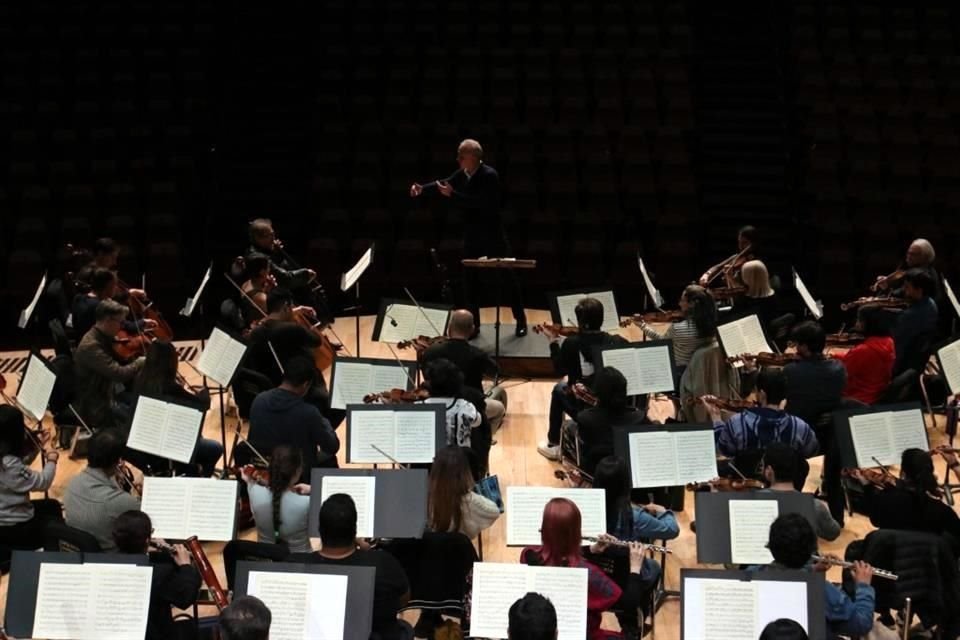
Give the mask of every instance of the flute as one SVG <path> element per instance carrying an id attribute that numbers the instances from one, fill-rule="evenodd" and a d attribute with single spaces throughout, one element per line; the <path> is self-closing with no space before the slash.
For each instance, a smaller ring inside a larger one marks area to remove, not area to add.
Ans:
<path id="1" fill-rule="evenodd" d="M 854 566 L 854 562 L 845 561 L 826 557 L 815 554 L 812 554 L 811 560 L 845 568 L 850 568 Z M 873 571 L 874 576 L 882 578 L 889 579 L 894 581 L 898 580 L 898 576 L 892 572 L 881 569 L 874 568 Z"/>
<path id="2" fill-rule="evenodd" d="M 629 547 L 631 543 L 630 542 L 613 539 L 601 539 L 595 536 L 581 536 L 582 540 L 594 543 L 608 544 L 608 545 Z M 672 550 L 666 547 L 652 544 L 640 543 L 645 550 L 648 549 L 658 553 L 662 553 L 673 554 Z"/>

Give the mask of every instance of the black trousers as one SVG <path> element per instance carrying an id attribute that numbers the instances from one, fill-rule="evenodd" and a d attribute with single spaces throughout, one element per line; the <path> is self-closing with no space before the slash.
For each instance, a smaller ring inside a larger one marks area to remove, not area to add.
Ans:
<path id="1" fill-rule="evenodd" d="M 12 525 L 0 526 L 0 545 L 11 549 L 28 550 L 34 550 L 43 546 L 44 532 L 47 523 L 52 520 L 62 520 L 62 508 L 59 501 L 51 499 L 31 500 L 34 510 L 34 516 L 30 520 Z"/>

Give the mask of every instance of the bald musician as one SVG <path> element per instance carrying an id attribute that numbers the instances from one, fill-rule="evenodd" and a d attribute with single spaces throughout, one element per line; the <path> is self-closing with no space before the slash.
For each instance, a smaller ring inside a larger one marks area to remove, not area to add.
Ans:
<path id="1" fill-rule="evenodd" d="M 475 329 L 474 316 L 468 309 L 458 309 L 452 312 L 447 332 L 448 339 L 434 344 L 425 350 L 421 358 L 424 367 L 432 361 L 443 358 L 448 360 L 457 366 L 463 374 L 465 386 L 484 392 L 483 381 L 485 376 L 495 378 L 499 367 L 490 355 L 468 342 Z M 499 429 L 506 411 L 506 393 L 500 386 L 493 386 L 485 400 L 485 412 L 493 434 Z"/>
<path id="2" fill-rule="evenodd" d="M 483 162 L 483 150 L 479 142 L 467 138 L 460 143 L 457 153 L 458 170 L 446 179 L 421 184 L 417 183 L 412 184 L 409 191 L 411 197 L 416 198 L 428 191 L 434 190 L 442 196 L 451 200 L 453 205 L 464 212 L 464 258 L 495 257 L 510 257 L 512 253 L 504 233 L 500 216 L 501 196 L 499 176 L 494 168 Z M 506 282 L 511 301 L 513 314 L 516 324 L 516 336 L 521 337 L 527 334 L 527 323 L 522 301 L 522 291 L 511 269 Z M 478 282 L 477 269 L 465 269 L 463 279 L 465 299 L 478 323 L 473 335 L 479 332 L 479 305 L 477 301 Z"/>

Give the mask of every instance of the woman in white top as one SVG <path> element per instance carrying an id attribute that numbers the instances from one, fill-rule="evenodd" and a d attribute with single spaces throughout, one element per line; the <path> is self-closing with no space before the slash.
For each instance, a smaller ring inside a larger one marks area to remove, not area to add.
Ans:
<path id="1" fill-rule="evenodd" d="M 307 526 L 309 511 L 309 501 L 310 485 L 298 484 L 302 469 L 302 455 L 300 449 L 281 444 L 272 451 L 269 469 L 269 486 L 264 486 L 244 472 L 243 478 L 247 484 L 251 509 L 257 528 L 258 542 L 265 543 L 287 544 L 291 552 L 311 552 Z"/>
<path id="2" fill-rule="evenodd" d="M 444 404 L 446 412 L 446 444 L 464 447 L 471 447 L 471 431 L 482 424 L 482 415 L 474 404 L 462 397 L 463 391 L 463 375 L 457 366 L 447 359 L 439 358 L 429 363 L 423 374 L 431 396 L 424 402 Z"/>
<path id="3" fill-rule="evenodd" d="M 642 321 L 639 327 L 649 339 L 667 339 L 673 341 L 674 357 L 676 366 L 681 368 L 687 366 L 693 353 L 698 349 L 712 343 L 715 338 L 717 323 L 717 308 L 716 303 L 709 291 L 698 285 L 688 285 L 680 297 L 679 306 L 685 317 L 679 322 L 673 323 L 663 335 Z"/>
<path id="4" fill-rule="evenodd" d="M 462 448 L 455 446 L 448 446 L 437 452 L 432 465 L 429 478 L 428 515 L 428 525 L 433 531 L 444 532 L 459 531 L 471 539 L 475 538 L 479 533 L 493 525 L 500 515 L 499 507 L 491 500 L 473 491 L 475 480 L 472 475 L 468 457 Z"/>

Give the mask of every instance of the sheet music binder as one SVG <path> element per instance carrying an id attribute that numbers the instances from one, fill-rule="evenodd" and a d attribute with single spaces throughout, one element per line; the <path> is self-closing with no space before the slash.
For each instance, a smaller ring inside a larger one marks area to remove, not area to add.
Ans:
<path id="1" fill-rule="evenodd" d="M 352 453 L 353 436 L 352 421 L 352 414 L 356 412 L 384 411 L 399 412 L 413 411 L 429 413 L 433 413 L 435 424 L 435 452 L 446 446 L 446 418 L 445 405 L 434 403 L 419 403 L 415 404 L 347 404 L 346 428 L 347 442 L 346 463 L 363 463 L 382 464 L 386 462 L 379 460 L 370 462 L 366 459 L 354 460 Z M 394 457 L 399 464 L 407 464 L 412 462 Z M 378 452 L 374 451 L 374 456 L 379 456 Z"/>
<path id="2" fill-rule="evenodd" d="M 547 293 L 552 322 L 559 325 L 576 325 L 577 321 L 574 313 L 562 314 L 558 298 L 573 296 L 581 298 L 590 296 L 595 297 L 610 298 L 613 302 L 612 308 L 608 308 L 607 304 L 601 299 L 604 304 L 604 323 L 601 328 L 605 331 L 614 331 L 619 329 L 619 316 L 616 304 L 616 298 L 613 289 L 605 286 L 585 287 L 567 290 Z"/>
<path id="3" fill-rule="evenodd" d="M 628 379 L 628 395 L 640 395 L 652 393 L 661 393 L 672 392 L 676 390 L 677 373 L 672 340 L 649 340 L 641 342 L 633 342 L 625 344 L 618 344 L 597 348 L 594 355 L 594 361 L 602 366 L 607 366 L 603 355 L 611 351 L 626 350 L 657 349 L 667 348 L 667 363 L 669 367 L 669 387 L 665 384 L 660 385 L 656 388 L 647 388 L 636 394 L 629 394 L 631 383 L 637 383 Z"/>
<path id="4" fill-rule="evenodd" d="M 311 487 L 308 523 L 308 532 L 311 537 L 319 537 L 318 526 L 318 516 L 321 504 L 323 478 L 333 476 L 372 476 L 376 478 L 376 487 L 374 501 L 374 538 L 421 538 L 426 527 L 427 509 L 428 473 L 426 469 L 328 469 L 314 468 L 311 472 Z"/>
<path id="5" fill-rule="evenodd" d="M 416 305 L 414 305 L 407 300 L 391 298 L 382 298 L 376 318 L 372 336 L 373 342 L 380 342 L 385 322 L 389 323 L 388 310 L 391 306 L 400 307 L 412 307 L 416 312 L 418 316 L 426 322 Z M 437 324 L 436 329 L 440 331 L 440 335 L 445 335 L 449 321 L 450 316 L 449 312 L 453 310 L 453 305 L 438 303 L 425 303 L 421 302 L 419 307 L 426 309 L 447 311 L 446 320 L 441 324 Z M 433 327 L 431 327 L 428 337 L 433 337 Z M 417 335 L 412 335 L 403 339 L 414 339 Z"/>
<path id="6" fill-rule="evenodd" d="M 249 572 L 288 573 L 339 575 L 345 575 L 348 579 L 345 615 L 344 640 L 368 640 L 372 627 L 373 599 L 375 579 L 375 567 L 351 566 L 332 564 L 306 564 L 291 562 L 257 562 L 239 561 L 237 565 L 235 590 L 235 595 L 248 595 Z"/>
<path id="7" fill-rule="evenodd" d="M 778 514 L 797 513 L 803 515 L 814 527 L 816 520 L 813 502 L 815 498 L 811 495 L 797 492 L 763 491 L 724 491 L 720 492 L 695 492 L 695 512 L 697 516 L 697 562 L 709 564 L 731 563 L 731 533 L 729 525 L 729 500 L 764 500 L 778 502 Z"/>
<path id="8" fill-rule="evenodd" d="M 397 361 L 392 359 L 359 357 L 345 358 L 335 357 L 332 365 L 330 383 L 330 395 L 333 408 L 345 408 L 345 404 L 351 404 L 351 399 L 347 399 L 342 407 L 337 405 L 335 401 L 336 395 L 337 373 L 338 365 L 351 364 L 366 364 L 384 367 L 392 367 L 399 370 L 401 366 Z M 404 389 L 413 389 L 413 380 L 417 380 L 418 370 L 417 361 L 402 361 L 403 367 L 407 374 L 404 378 Z M 388 389 L 370 389 L 367 393 L 380 393 Z M 361 402 L 363 398 L 356 398 L 353 402 Z"/>
<path id="9" fill-rule="evenodd" d="M 630 434 L 637 433 L 665 432 L 674 433 L 708 432 L 711 444 L 713 443 L 713 429 L 712 425 L 689 423 L 669 423 L 662 425 L 631 425 L 627 426 L 613 425 L 614 454 L 626 460 L 631 479 L 634 475 L 634 462 L 630 453 L 629 438 Z M 708 480 L 713 478 L 685 479 L 683 483 Z M 714 471 L 713 477 L 717 476 Z M 652 489 L 653 487 L 642 487 Z"/>

